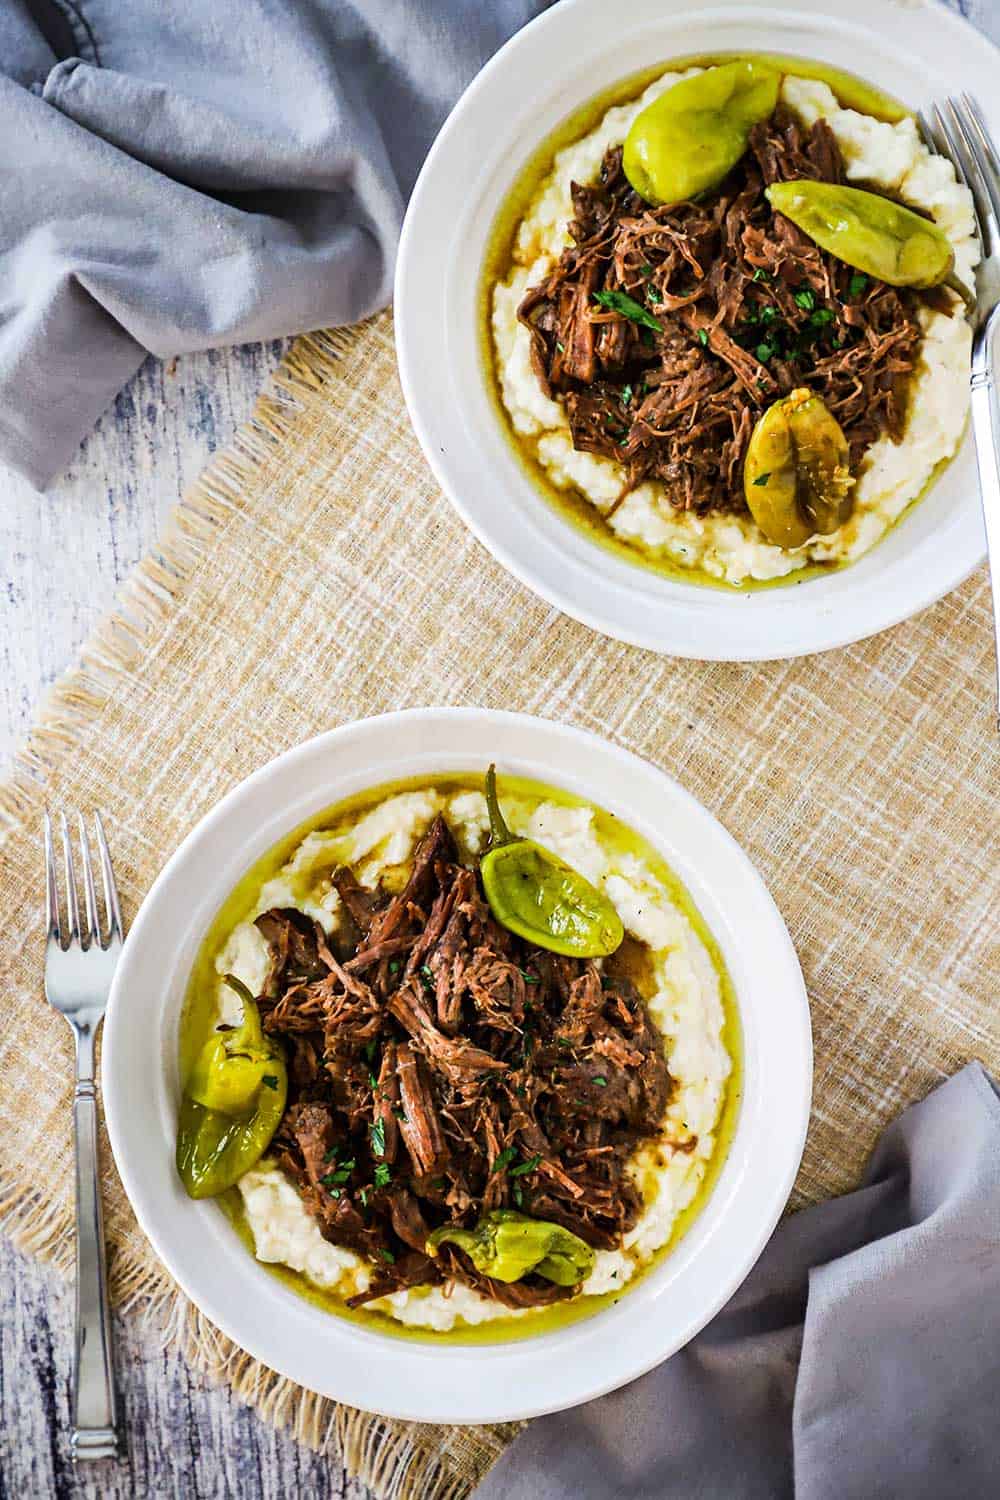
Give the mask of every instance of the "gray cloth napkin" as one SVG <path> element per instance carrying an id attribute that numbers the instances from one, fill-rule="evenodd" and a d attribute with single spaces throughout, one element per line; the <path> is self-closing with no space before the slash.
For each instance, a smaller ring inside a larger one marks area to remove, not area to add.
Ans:
<path id="1" fill-rule="evenodd" d="M 0 0 L 0 456 L 41 488 L 63 467 L 93 423 L 149 352 L 163 356 L 356 321 L 388 303 L 404 203 L 433 137 L 462 89 L 507 37 L 546 6 L 547 0 L 171 0 Z"/>
<path id="2" fill-rule="evenodd" d="M 1000 1094 L 979 1064 L 971 1064 L 886 1129 L 859 1190 L 796 1215 L 781 1224 L 744 1286 L 700 1336 L 659 1368 L 621 1391 L 573 1411 L 535 1420 L 511 1446 L 476 1491 L 474 1500 L 779 1500 L 992 1500 L 1000 1494 Z"/>

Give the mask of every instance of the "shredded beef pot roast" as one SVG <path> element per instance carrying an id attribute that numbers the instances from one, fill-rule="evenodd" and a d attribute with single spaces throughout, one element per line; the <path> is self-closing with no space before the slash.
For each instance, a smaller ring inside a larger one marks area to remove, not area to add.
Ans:
<path id="1" fill-rule="evenodd" d="M 576 449 L 617 459 L 628 473 L 620 501 L 644 479 L 662 480 L 670 503 L 682 510 L 746 512 L 741 471 L 753 424 L 769 404 L 803 384 L 820 394 L 849 440 L 852 469 L 882 432 L 902 437 L 907 379 L 914 368 L 921 336 L 915 295 L 858 274 L 822 250 L 768 204 L 763 189 L 772 182 L 807 178 L 838 182 L 843 178 L 839 148 L 828 125 L 819 119 L 804 137 L 795 123 L 775 121 L 753 127 L 748 153 L 720 190 L 701 201 L 651 208 L 633 191 L 623 172 L 621 146 L 607 151 L 596 186 L 573 185 L 572 245 L 563 252 L 559 265 L 524 297 L 517 314 L 532 334 L 532 365 L 547 394 L 563 396 Z M 595 301 L 595 293 L 626 294 L 656 320 L 659 331 Z"/>
<path id="2" fill-rule="evenodd" d="M 661 1037 L 620 959 L 607 959 L 603 973 L 590 961 L 561 957 L 521 940 L 494 922 L 475 873 L 461 865 L 446 823 L 439 816 L 418 847 L 405 889 L 393 896 L 360 888 L 346 869 L 333 876 L 347 919 L 331 942 L 317 924 L 294 909 L 269 910 L 256 921 L 271 950 L 270 969 L 259 1004 L 267 1031 L 284 1037 L 289 1057 L 289 1103 L 272 1148 L 327 1238 L 374 1260 L 378 1269 L 367 1292 L 352 1299 L 356 1305 L 398 1289 L 455 1278 L 512 1307 L 542 1305 L 573 1293 L 533 1275 L 510 1285 L 481 1276 L 461 1250 L 448 1245 L 433 1259 L 424 1250 L 429 1231 L 445 1223 L 471 1228 L 485 1211 L 508 1206 L 566 1227 L 593 1247 L 617 1247 L 642 1210 L 641 1197 L 626 1167 L 638 1144 L 659 1137 L 671 1086 Z"/>

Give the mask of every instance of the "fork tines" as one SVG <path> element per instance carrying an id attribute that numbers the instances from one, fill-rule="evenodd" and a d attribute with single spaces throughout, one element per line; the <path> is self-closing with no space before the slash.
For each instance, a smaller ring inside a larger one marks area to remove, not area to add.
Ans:
<path id="1" fill-rule="evenodd" d="M 106 948 L 114 941 L 122 939 L 122 924 L 117 892 L 108 848 L 100 813 L 93 814 L 100 863 L 105 915 L 104 931 L 99 913 L 87 827 L 82 814 L 77 814 L 78 838 L 82 870 L 85 928 L 81 930 L 79 905 L 73 849 L 69 826 L 65 813 L 60 812 L 58 818 L 61 837 L 65 885 L 65 928 L 61 920 L 58 876 L 51 819 L 47 810 L 44 816 L 44 836 L 46 875 L 46 916 L 48 937 L 64 948 L 76 944 Z"/>
<path id="2" fill-rule="evenodd" d="M 919 125 L 926 140 L 938 153 L 950 159 L 972 194 L 984 254 L 991 257 L 1000 250 L 1000 162 L 979 107 L 972 95 L 963 93 L 947 99 L 918 115 Z"/>

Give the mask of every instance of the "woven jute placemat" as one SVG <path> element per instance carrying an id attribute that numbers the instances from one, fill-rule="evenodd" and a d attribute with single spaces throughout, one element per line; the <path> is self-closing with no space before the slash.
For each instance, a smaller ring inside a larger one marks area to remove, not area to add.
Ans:
<path id="1" fill-rule="evenodd" d="M 670 661 L 604 639 L 547 608 L 508 576 L 464 529 L 434 484 L 407 421 L 396 373 L 389 315 L 347 334 L 299 340 L 253 420 L 183 502 L 160 548 L 139 567 L 109 619 L 45 706 L 0 798 L 0 910 L 7 939 L 0 953 L 0 1142 L 4 1224 L 22 1246 L 69 1268 L 72 1249 L 69 1033 L 42 1000 L 40 819 L 43 804 L 103 810 L 128 917 L 167 858 L 197 820 L 246 773 L 307 736 L 362 715 L 417 704 L 473 704 L 516 709 L 578 724 L 646 757 L 680 780 L 740 840 L 771 887 L 797 945 L 809 988 L 817 1053 L 813 1118 L 792 1207 L 850 1188 L 884 1122 L 973 1056 L 1000 1069 L 998 897 L 995 815 L 1000 762 L 992 708 L 992 648 L 984 572 L 920 617 L 859 646 L 795 662 L 746 666 Z M 176 1289 L 133 1220 L 105 1144 L 104 1186 L 113 1290 L 128 1315 L 154 1318 L 202 1369 L 314 1447 L 335 1450 L 383 1496 L 462 1496 L 502 1448 L 514 1429 L 427 1429 L 333 1406 L 256 1364 L 213 1330 Z"/>

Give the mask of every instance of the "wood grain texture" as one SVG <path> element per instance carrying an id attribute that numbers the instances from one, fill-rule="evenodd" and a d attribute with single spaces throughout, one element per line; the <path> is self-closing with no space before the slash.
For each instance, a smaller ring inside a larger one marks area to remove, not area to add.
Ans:
<path id="1" fill-rule="evenodd" d="M 81 448 L 77 459 L 47 493 L 39 494 L 22 479 L 0 465 L 0 766 L 6 763 L 44 690 L 67 668 L 101 616 L 110 608 L 116 589 L 151 545 L 166 514 L 251 410 L 256 395 L 281 357 L 283 342 L 208 352 L 165 363 L 150 358 L 119 396 Z"/>
<path id="2" fill-rule="evenodd" d="M 346 1478 L 337 1465 L 288 1438 L 237 1403 L 227 1390 L 203 1385 L 177 1355 L 165 1351 L 132 1320 L 115 1319 L 114 1334 L 119 1384 L 129 1448 L 127 1462 L 96 1462 L 74 1471 L 68 1451 L 70 1349 L 72 1337 L 72 1292 L 66 1281 L 49 1268 L 23 1258 L 0 1240 L 0 1284 L 4 1289 L 4 1312 L 0 1332 L 0 1496 L 32 1500 L 138 1500 L 172 1496 L 184 1500 L 368 1500 L 367 1488 Z"/>

